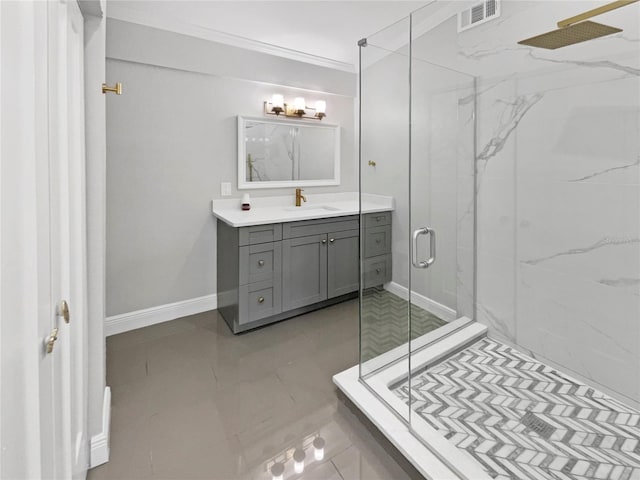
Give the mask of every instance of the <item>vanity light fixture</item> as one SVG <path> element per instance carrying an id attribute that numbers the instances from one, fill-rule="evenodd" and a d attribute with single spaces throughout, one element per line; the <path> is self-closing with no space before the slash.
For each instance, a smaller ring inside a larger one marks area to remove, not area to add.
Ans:
<path id="1" fill-rule="evenodd" d="M 326 115 L 326 101 L 318 99 L 315 103 L 315 108 L 307 106 L 304 97 L 296 97 L 292 103 L 288 104 L 284 102 L 283 95 L 277 94 L 273 94 L 270 101 L 264 101 L 264 115 L 274 115 L 279 116 L 282 114 L 286 117 L 292 117 L 304 119 L 309 119 L 322 120 Z"/>

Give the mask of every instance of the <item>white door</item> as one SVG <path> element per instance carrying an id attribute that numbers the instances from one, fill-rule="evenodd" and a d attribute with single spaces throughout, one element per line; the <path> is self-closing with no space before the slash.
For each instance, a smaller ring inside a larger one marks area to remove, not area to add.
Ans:
<path id="1" fill-rule="evenodd" d="M 51 299 L 55 303 L 53 314 L 59 338 L 54 353 L 54 406 L 59 423 L 55 431 L 64 450 L 56 454 L 60 464 L 58 471 L 65 478 L 84 478 L 88 469 L 89 455 L 87 432 L 87 371 L 86 346 L 87 299 L 86 249 L 84 121 L 83 19 L 76 0 L 53 0 L 48 3 L 49 131 L 51 228 Z"/>
<path id="2" fill-rule="evenodd" d="M 86 283 L 83 100 L 83 24 L 76 0 L 47 2 L 0 2 L 0 261 L 0 478 L 85 478 L 88 466 L 88 443 L 86 423 Z M 71 311 L 70 324 L 61 317 L 60 302 L 67 299 Z M 48 354 L 47 344 L 56 328 L 57 338 Z"/>

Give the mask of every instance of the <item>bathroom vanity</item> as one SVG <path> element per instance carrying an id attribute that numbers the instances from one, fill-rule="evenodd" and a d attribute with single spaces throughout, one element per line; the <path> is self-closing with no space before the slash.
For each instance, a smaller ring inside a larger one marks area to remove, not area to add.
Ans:
<path id="1" fill-rule="evenodd" d="M 242 213 L 237 207 L 214 206 L 213 212 L 217 219 L 217 289 L 218 309 L 234 334 L 356 297 L 360 284 L 359 254 L 360 242 L 360 220 L 358 202 L 352 200 L 316 206 L 290 207 L 266 206 Z M 391 281 L 391 205 L 373 203 L 364 207 L 362 231 L 363 265 L 362 280 L 365 288 Z"/>

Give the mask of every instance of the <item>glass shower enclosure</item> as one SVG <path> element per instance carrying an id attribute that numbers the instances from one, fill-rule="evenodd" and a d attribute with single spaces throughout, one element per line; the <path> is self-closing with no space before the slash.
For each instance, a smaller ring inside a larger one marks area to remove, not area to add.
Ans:
<path id="1" fill-rule="evenodd" d="M 434 427 L 423 413 L 436 405 L 430 395 L 460 387 L 453 370 L 442 384 L 425 385 L 425 374 L 488 334 L 492 346 L 528 365 L 557 376 L 568 389 L 603 392 L 611 406 L 607 412 L 636 412 L 640 404 L 640 124 L 640 3 L 601 15 L 600 19 L 624 32 L 548 51 L 518 42 L 557 27 L 555 23 L 603 2 L 489 1 L 482 2 L 436 1 L 359 42 L 361 246 L 360 339 L 359 381 L 461 478 L 488 478 L 501 470 L 487 460 L 477 477 L 457 470 L 455 457 L 447 445 L 432 442 Z M 532 413 L 533 405 L 527 402 L 514 422 L 527 434 L 541 436 L 548 426 Z M 374 225 L 368 206 L 379 196 L 393 197 L 393 209 L 382 225 Z M 469 355 L 454 357 L 462 364 L 482 361 Z M 474 26 L 471 22 L 479 4 L 484 18 Z M 465 450 L 482 463 L 481 457 L 470 443 Z M 375 246 L 381 235 L 389 245 L 386 251 Z M 570 473 L 576 462 L 562 470 Z M 573 406 L 574 397 L 563 399 Z"/>

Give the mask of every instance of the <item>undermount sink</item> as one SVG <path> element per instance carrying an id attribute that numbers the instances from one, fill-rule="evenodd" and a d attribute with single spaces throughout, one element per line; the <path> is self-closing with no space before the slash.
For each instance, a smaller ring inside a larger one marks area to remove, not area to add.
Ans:
<path id="1" fill-rule="evenodd" d="M 335 207 L 323 205 L 319 205 L 317 206 L 305 206 L 295 207 L 297 206 L 289 207 L 285 207 L 284 210 L 286 211 L 321 212 L 333 212 L 341 210 Z"/>

